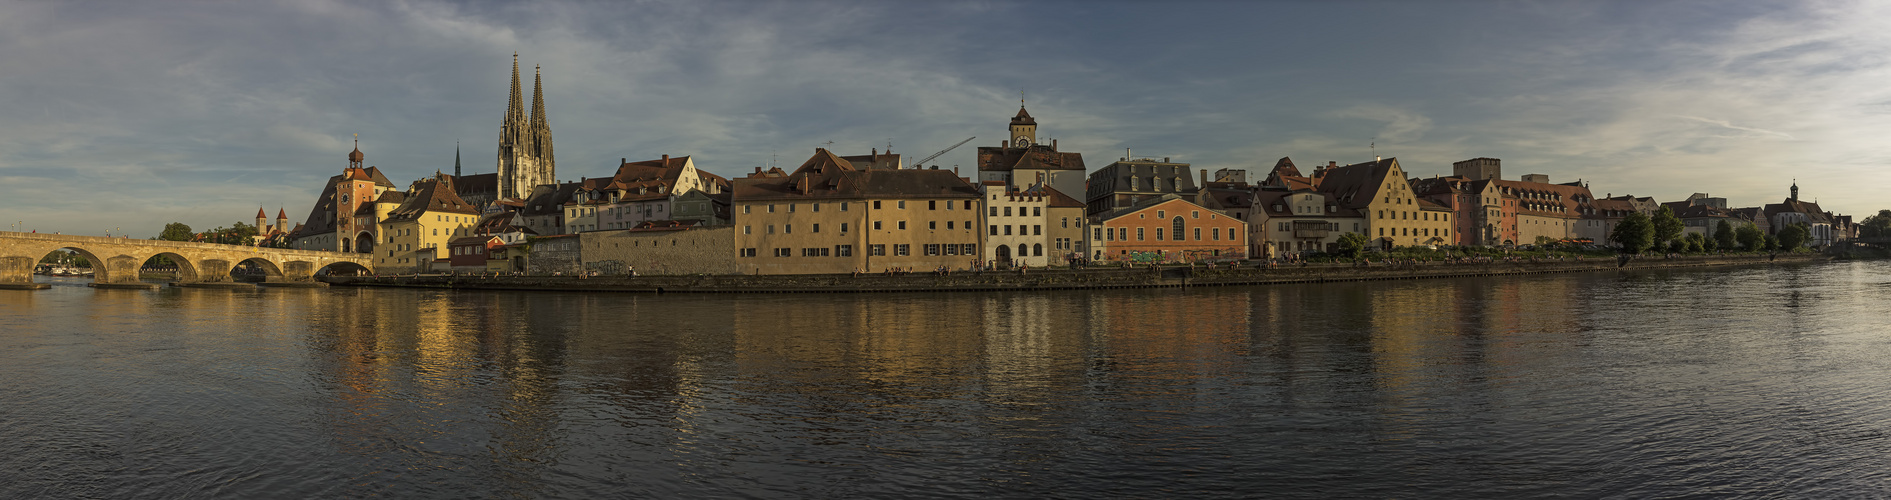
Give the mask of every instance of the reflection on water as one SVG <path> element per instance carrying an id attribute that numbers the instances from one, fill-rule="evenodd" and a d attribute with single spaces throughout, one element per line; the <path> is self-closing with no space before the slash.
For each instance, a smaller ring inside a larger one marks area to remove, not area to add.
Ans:
<path id="1" fill-rule="evenodd" d="M 42 291 L 0 291 L 0 444 L 0 497 L 295 496 L 299 497 L 1012 496 L 1660 496 L 1698 492 L 1864 496 L 1883 494 L 1887 357 L 1891 264 L 1845 263 L 1805 267 L 1203 289 L 964 294 L 784 295 L 663 295 L 464 292 L 383 289 L 93 290 L 76 281 Z"/>

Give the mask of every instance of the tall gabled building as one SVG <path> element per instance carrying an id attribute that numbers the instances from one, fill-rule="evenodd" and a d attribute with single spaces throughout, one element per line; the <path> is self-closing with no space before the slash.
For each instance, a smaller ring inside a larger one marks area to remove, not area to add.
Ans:
<path id="1" fill-rule="evenodd" d="M 536 67 L 532 104 L 529 119 L 523 104 L 517 57 L 515 52 L 509 104 L 503 121 L 498 150 L 498 199 L 525 200 L 535 186 L 556 183 L 553 145 L 546 116 L 542 87 L 542 76 Z"/>

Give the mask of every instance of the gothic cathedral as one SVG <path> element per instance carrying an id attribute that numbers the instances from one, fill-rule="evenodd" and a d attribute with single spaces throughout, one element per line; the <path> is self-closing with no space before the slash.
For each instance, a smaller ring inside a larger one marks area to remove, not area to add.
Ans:
<path id="1" fill-rule="evenodd" d="M 540 70 L 536 68 L 531 114 L 528 122 L 522 100 L 517 54 L 515 52 L 509 103 L 503 123 L 498 149 L 499 199 L 525 200 L 535 186 L 556 183 L 553 144 L 546 117 Z"/>

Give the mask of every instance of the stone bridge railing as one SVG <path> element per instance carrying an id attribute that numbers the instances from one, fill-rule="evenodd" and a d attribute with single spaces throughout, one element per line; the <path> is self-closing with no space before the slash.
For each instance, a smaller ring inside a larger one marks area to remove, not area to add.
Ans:
<path id="1" fill-rule="evenodd" d="M 177 282 L 232 282 L 230 271 L 243 262 L 251 262 L 265 271 L 267 281 L 309 281 L 324 268 L 350 272 L 368 272 L 372 270 L 372 256 L 364 254 L 268 248 L 238 245 L 33 233 L 0 232 L 0 283 L 30 283 L 35 266 L 42 258 L 60 249 L 69 249 L 92 263 L 95 283 L 132 283 L 140 281 L 141 266 L 153 257 L 164 256 L 177 265 Z"/>

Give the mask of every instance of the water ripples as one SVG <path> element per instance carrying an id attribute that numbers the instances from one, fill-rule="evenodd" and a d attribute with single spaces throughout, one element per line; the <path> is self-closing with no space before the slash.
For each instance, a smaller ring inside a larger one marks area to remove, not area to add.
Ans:
<path id="1" fill-rule="evenodd" d="M 1026 293 L 728 296 L 462 292 L 365 289 L 104 291 L 68 284 L 37 292 L 0 292 L 0 497 L 878 497 L 1423 497 L 1884 496 L 1891 426 L 1884 423 L 1891 340 L 1882 334 L 1891 264 L 1867 262 L 1697 271 L 1658 271 L 1479 279 L 1196 289 Z"/>

